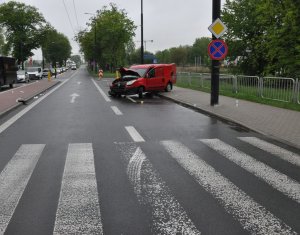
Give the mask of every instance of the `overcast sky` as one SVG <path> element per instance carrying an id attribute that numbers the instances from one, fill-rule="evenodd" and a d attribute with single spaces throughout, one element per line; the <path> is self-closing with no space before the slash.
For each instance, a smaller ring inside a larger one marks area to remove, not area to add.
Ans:
<path id="1" fill-rule="evenodd" d="M 212 0 L 143 0 L 144 30 L 144 40 L 146 40 L 146 50 L 153 52 L 183 45 L 192 45 L 196 39 L 204 36 L 208 37 L 212 36 L 208 29 L 212 21 Z M 70 40 L 73 54 L 79 54 L 79 46 L 74 40 L 74 36 L 78 31 L 87 27 L 86 24 L 92 15 L 88 15 L 83 13 L 93 13 L 112 2 L 116 4 L 119 9 L 123 9 L 128 13 L 128 17 L 134 22 L 137 27 L 135 41 L 138 48 L 140 44 L 141 33 L 140 29 L 141 19 L 141 0 L 17 0 L 20 2 L 34 6 L 40 11 L 48 22 L 60 32 L 66 35 Z M 0 0 L 0 3 L 8 2 L 8 0 Z M 223 4 L 226 0 L 221 0 Z"/>

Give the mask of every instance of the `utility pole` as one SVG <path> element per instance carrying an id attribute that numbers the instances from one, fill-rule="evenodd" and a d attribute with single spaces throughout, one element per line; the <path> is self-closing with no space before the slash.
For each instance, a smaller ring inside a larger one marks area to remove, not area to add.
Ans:
<path id="1" fill-rule="evenodd" d="M 144 47 L 143 42 L 144 44 L 143 33 L 143 0 L 141 0 L 141 64 L 144 64 Z"/>
<path id="2" fill-rule="evenodd" d="M 212 64 L 211 83 L 211 106 L 217 105 L 219 102 L 219 80 L 220 62 L 217 60 L 212 60 Z M 213 22 L 218 18 L 220 18 L 221 2 L 221 0 L 213 0 L 212 13 L 212 22 Z M 212 36 L 213 40 L 217 39 L 213 34 Z"/>

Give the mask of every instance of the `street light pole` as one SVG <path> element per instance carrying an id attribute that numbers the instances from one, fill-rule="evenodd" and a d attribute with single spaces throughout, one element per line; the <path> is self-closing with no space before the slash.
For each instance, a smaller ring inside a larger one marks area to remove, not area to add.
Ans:
<path id="1" fill-rule="evenodd" d="M 141 64 L 145 63 L 144 62 L 144 50 L 143 41 L 144 43 L 143 34 L 143 0 L 141 0 Z"/>
<path id="2" fill-rule="evenodd" d="M 97 33 L 96 29 L 97 27 L 97 23 L 96 19 L 95 14 L 91 13 L 85 13 L 83 14 L 93 15 L 94 17 L 94 24 L 95 24 L 94 28 L 95 26 L 94 31 L 94 44 L 93 57 L 94 69 L 95 73 L 97 73 L 96 60 L 96 41 Z"/>

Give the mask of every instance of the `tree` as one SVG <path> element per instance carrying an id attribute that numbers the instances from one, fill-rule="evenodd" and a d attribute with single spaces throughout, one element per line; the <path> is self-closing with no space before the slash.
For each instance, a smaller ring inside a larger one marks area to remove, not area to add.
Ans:
<path id="1" fill-rule="evenodd" d="M 270 0 L 266 1 L 254 0 L 226 0 L 223 10 L 223 15 L 222 19 L 228 27 L 228 31 L 225 37 L 229 47 L 229 58 L 233 60 L 239 57 L 240 61 L 239 66 L 242 72 L 251 75 L 264 75 L 268 74 L 294 77 L 299 76 L 300 72 L 300 10 L 299 8 L 300 0 Z"/>
<path id="2" fill-rule="evenodd" d="M 28 57 L 33 55 L 32 50 L 39 48 L 40 44 L 40 40 L 41 30 L 45 22 L 44 17 L 38 11 L 35 7 L 29 6 L 23 3 L 19 3 L 14 1 L 10 1 L 0 5 L 0 26 L 5 28 L 5 35 L 7 42 L 7 49 L 11 51 L 12 55 L 18 59 L 19 64 L 28 58 Z"/>
<path id="3" fill-rule="evenodd" d="M 209 60 L 208 54 L 207 52 L 207 48 L 211 40 L 209 39 L 211 38 L 204 37 L 200 37 L 202 38 L 197 38 L 194 43 L 192 47 L 192 59 L 194 59 L 196 57 L 201 57 L 202 64 L 207 65 Z"/>
<path id="4" fill-rule="evenodd" d="M 6 54 L 5 51 L 5 42 L 4 33 L 4 29 L 0 28 L 0 55 L 4 55 Z"/>
<path id="5" fill-rule="evenodd" d="M 76 63 L 78 65 L 80 65 L 82 62 L 80 55 L 73 55 L 69 58 Z"/>
<path id="6" fill-rule="evenodd" d="M 79 43 L 82 51 L 84 54 L 86 59 L 90 61 L 94 60 L 103 66 L 108 63 L 115 66 L 117 65 L 121 65 L 125 63 L 127 45 L 132 42 L 132 39 L 135 34 L 134 31 L 136 27 L 133 21 L 128 18 L 127 14 L 124 10 L 120 10 L 115 4 L 111 3 L 109 7 L 105 6 L 100 10 L 97 11 L 97 16 L 91 19 L 91 23 L 87 24 L 92 28 L 89 30 L 84 30 L 78 33 L 76 39 Z"/>
<path id="7" fill-rule="evenodd" d="M 266 30 L 265 25 L 258 19 L 258 7 L 262 2 L 259 0 L 226 0 L 223 10 L 223 14 L 222 19 L 227 26 L 228 30 L 224 38 L 228 42 L 229 49 L 233 46 L 234 50 L 228 52 L 229 59 L 234 60 L 237 58 L 242 58 L 239 65 L 242 71 L 247 74 L 252 75 L 263 74 L 267 61 L 264 48 L 266 47 L 266 41 L 264 37 Z"/>
<path id="8" fill-rule="evenodd" d="M 44 55 L 47 60 L 47 61 L 51 61 L 53 64 L 58 62 L 60 66 L 64 65 L 68 58 L 70 57 L 72 48 L 68 39 L 64 34 L 60 33 L 59 33 L 55 30 L 51 31 L 49 31 L 47 38 L 47 44 L 46 44 L 44 49 L 45 53 Z"/>

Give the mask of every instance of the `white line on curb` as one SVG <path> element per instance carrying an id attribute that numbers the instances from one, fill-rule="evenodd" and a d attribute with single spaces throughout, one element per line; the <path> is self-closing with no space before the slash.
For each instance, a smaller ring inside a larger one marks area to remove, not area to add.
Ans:
<path id="1" fill-rule="evenodd" d="M 28 106 L 24 109 L 8 120 L 0 126 L 0 134 L 15 122 L 20 118 L 34 107 L 51 94 L 58 89 L 67 82 L 68 82 L 70 78 L 61 83 L 51 90 L 45 95 L 40 98 L 33 103 Z"/>

